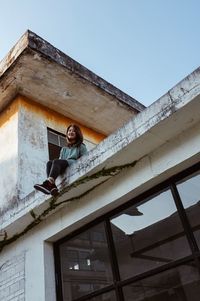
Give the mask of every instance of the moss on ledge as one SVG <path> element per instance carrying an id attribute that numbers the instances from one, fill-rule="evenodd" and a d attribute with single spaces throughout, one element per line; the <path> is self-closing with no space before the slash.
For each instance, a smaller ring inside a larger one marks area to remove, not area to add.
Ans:
<path id="1" fill-rule="evenodd" d="M 133 167 L 136 165 L 137 161 L 135 161 L 124 165 L 116 166 L 107 169 L 105 168 L 95 173 L 90 176 L 85 176 L 64 188 L 59 194 L 56 198 L 51 197 L 49 201 L 49 206 L 41 213 L 37 216 L 33 210 L 28 211 L 33 219 L 33 221 L 24 228 L 20 233 L 16 233 L 12 236 L 9 238 L 6 231 L 4 231 L 3 238 L 4 239 L 0 241 L 0 254 L 3 249 L 6 246 L 12 243 L 24 235 L 32 229 L 37 225 L 43 221 L 46 216 L 60 206 L 68 202 L 73 201 L 80 199 L 85 196 L 96 188 L 104 183 L 112 177 L 118 174 L 124 169 L 128 168 Z M 77 187 L 90 181 L 96 179 L 103 177 L 108 177 L 107 179 L 89 189 L 83 193 L 75 197 L 70 198 L 65 200 L 61 202 L 57 202 L 60 196 L 76 187 Z"/>

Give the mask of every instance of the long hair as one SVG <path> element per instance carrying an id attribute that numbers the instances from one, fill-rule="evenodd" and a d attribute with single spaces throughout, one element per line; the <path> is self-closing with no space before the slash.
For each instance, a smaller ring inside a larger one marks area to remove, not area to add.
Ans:
<path id="1" fill-rule="evenodd" d="M 73 127 L 76 133 L 76 138 L 75 145 L 79 146 L 80 145 L 82 144 L 83 140 L 83 135 L 79 126 L 75 124 L 71 124 L 67 127 L 66 134 L 67 145 L 70 145 L 70 143 L 69 143 L 67 135 L 70 128 Z"/>

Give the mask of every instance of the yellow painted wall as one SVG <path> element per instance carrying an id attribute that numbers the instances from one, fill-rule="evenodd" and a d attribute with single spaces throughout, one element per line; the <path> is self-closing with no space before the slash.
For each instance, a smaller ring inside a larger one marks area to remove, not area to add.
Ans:
<path id="1" fill-rule="evenodd" d="M 16 98 L 12 103 L 7 106 L 1 113 L 0 111 L 0 128 L 4 126 L 7 122 L 11 121 L 18 112 L 19 108 L 19 102 Z"/>
<path id="2" fill-rule="evenodd" d="M 67 127 L 71 124 L 75 124 L 79 125 L 82 131 L 84 138 L 90 142 L 97 144 L 101 142 L 106 136 L 91 129 L 86 127 L 78 122 L 62 115 L 56 112 L 25 97 L 20 95 L 18 95 L 6 108 L 3 112 L 0 113 L 0 127 L 2 127 L 4 123 L 9 122 L 19 110 L 20 107 L 24 107 L 27 111 L 31 111 L 34 114 L 40 115 L 45 122 L 48 127 L 57 131 L 61 133 L 65 134 Z"/>
<path id="3" fill-rule="evenodd" d="M 101 142 L 105 137 L 103 134 L 98 133 L 95 131 L 86 127 L 78 122 L 64 116 L 54 111 L 27 98 L 23 96 L 19 95 L 20 96 L 17 96 L 13 103 L 13 107 L 16 107 L 16 103 L 20 106 L 24 107 L 26 110 L 41 116 L 41 117 L 45 122 L 47 126 L 48 127 L 64 134 L 65 134 L 66 130 L 67 127 L 71 124 L 75 124 L 79 125 L 82 131 L 84 138 L 89 141 L 95 144 L 97 144 Z"/>

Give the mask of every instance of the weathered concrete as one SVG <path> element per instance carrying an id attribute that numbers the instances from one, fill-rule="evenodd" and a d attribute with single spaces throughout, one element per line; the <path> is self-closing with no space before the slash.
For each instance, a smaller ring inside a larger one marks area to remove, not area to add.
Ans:
<path id="1" fill-rule="evenodd" d="M 1 192 L 0 203 L 0 208 L 2 208 L 9 203 L 11 208 L 17 202 L 18 190 L 17 192 L 18 174 L 18 151 L 17 147 L 18 141 L 18 113 L 16 109 L 16 106 L 12 106 L 7 108 L 1 116 L 0 121 L 1 125 L 0 136 L 0 143 L 1 147 L 0 154 L 0 168 L 1 172 L 0 181 L 0 188 Z"/>
<path id="2" fill-rule="evenodd" d="M 56 200 L 59 202 L 81 195 L 106 179 L 112 178 L 112 168 L 133 163 L 132 168 L 135 162 L 139 163 L 145 157 L 158 149 L 183 133 L 198 124 L 200 120 L 199 109 L 200 111 L 200 70 L 194 72 L 191 76 L 187 78 L 152 105 L 144 111 L 139 114 L 116 132 L 107 138 L 94 149 L 76 163 L 66 174 L 66 179 L 60 184 L 63 189 L 63 194 Z M 32 193 L 19 202 L 16 207 L 8 210 L 5 214 L 1 216 L 1 222 L 2 228 L 13 234 L 13 225 L 20 220 L 21 224 L 17 223 L 20 232 L 24 226 L 31 222 L 32 217 L 29 212 L 33 208 L 39 216 L 49 205 L 50 198 L 44 197 L 39 193 Z M 190 156 L 194 158 L 193 164 L 199 159 L 199 146 L 197 137 L 195 144 L 191 149 L 191 153 L 182 159 L 184 161 Z M 73 187 L 74 183 L 80 180 L 80 185 Z M 87 177 L 85 182 L 81 182 L 80 177 Z M 70 183 L 72 187 L 69 192 L 67 188 Z M 110 174 L 104 171 L 111 168 Z M 120 172 L 120 168 L 113 171 L 116 173 Z M 99 173 L 98 177 L 92 175 Z M 152 156 L 152 160 L 155 160 L 155 156 Z M 155 176 L 161 172 L 155 172 Z M 184 156 L 187 154 L 183 152 Z"/>
<path id="3" fill-rule="evenodd" d="M 32 32 L 27 31 L 15 46 L 0 64 L 0 111 L 2 111 L 18 92 L 22 95 L 26 96 L 60 113 L 102 133 L 108 135 L 121 126 L 133 116 L 144 109 L 145 107 L 134 99 L 121 91 L 95 74 L 66 55 Z M 113 116 L 115 116 L 115 122 L 113 122 Z"/>
<path id="4" fill-rule="evenodd" d="M 7 300 L 14 301 L 18 300 L 20 301 L 24 300 L 25 296 L 25 256 L 24 251 L 23 253 L 16 256 L 16 253 L 12 258 L 8 260 L 1 266 L 0 267 L 0 296 L 2 301 Z"/>
<path id="5" fill-rule="evenodd" d="M 53 243 L 57 240 L 124 203 L 188 167 L 200 161 L 200 70 L 198 69 L 148 108 L 144 110 L 103 141 L 86 155 L 77 161 L 58 182 L 61 192 L 58 198 L 54 199 L 39 192 L 34 191 L 32 187 L 36 180 L 43 180 L 45 173 L 45 164 L 48 158 L 47 153 L 47 126 L 62 132 L 66 124 L 66 119 L 56 115 L 54 111 L 49 112 L 47 108 L 37 105 L 31 101 L 21 103 L 17 110 L 13 108 L 14 102 L 3 111 L 0 116 L 1 130 L 0 139 L 2 143 L 8 142 L 8 147 L 1 151 L 0 156 L 3 168 L 3 173 L 8 174 L 7 183 L 12 179 L 10 194 L 6 193 L 1 203 L 3 209 L 0 215 L 0 268 L 4 272 L 9 265 L 13 266 L 9 273 L 0 277 L 4 286 L 0 293 L 0 299 L 4 300 L 15 298 L 31 301 L 55 301 L 56 297 L 55 285 L 56 279 L 54 267 Z M 19 50 L 13 48 L 13 57 L 19 72 L 15 69 L 15 80 L 10 76 L 14 74 L 10 68 L 15 68 L 14 63 L 4 71 L 1 84 L 5 84 L 1 100 L 4 105 L 11 95 L 10 87 L 19 88 L 18 83 L 28 84 L 32 75 L 35 88 L 30 90 L 24 85 L 21 89 L 31 96 L 36 90 L 37 86 L 44 85 L 38 90 L 41 94 L 38 100 L 40 104 L 48 104 L 43 90 L 47 89 L 50 93 L 49 83 L 39 75 L 46 77 L 46 73 L 37 73 L 35 67 L 44 66 L 51 76 L 55 75 L 51 69 L 68 78 L 72 89 L 73 85 L 72 77 L 63 73 L 53 65 L 50 57 L 48 66 L 47 57 L 39 55 L 34 60 L 42 60 L 41 64 L 29 65 L 34 69 L 32 74 L 24 70 L 23 74 L 19 61 L 25 66 L 25 59 L 29 64 L 29 57 L 31 51 L 22 57 Z M 99 133 L 83 127 L 86 138 L 100 139 Z M 99 102 L 103 104 L 101 94 L 91 87 L 91 96 L 100 97 Z M 80 87 L 79 96 L 84 94 L 84 90 L 75 78 L 74 88 Z M 19 258 L 19 264 L 17 268 L 23 279 L 14 271 L 14 262 Z M 58 102 L 60 98 L 53 94 L 56 100 L 54 108 L 65 104 Z M 4 165 L 4 158 L 8 158 L 8 171 Z M 0 182 L 2 187 L 8 192 L 8 186 Z M 18 197 L 12 203 L 12 193 Z M 59 94 L 62 90 L 62 85 L 57 84 L 61 90 L 55 90 Z M 12 141 L 13 131 L 18 140 Z M 24 45 L 24 53 L 28 49 Z M 57 89 L 56 82 L 52 86 Z M 86 91 L 90 87 L 86 83 Z M 63 110 L 64 115 L 70 113 Z M 44 48 L 42 44 L 36 47 Z M 19 145 L 18 150 L 13 146 Z M 11 168 L 15 173 L 10 172 Z"/>
<path id="6" fill-rule="evenodd" d="M 0 212 L 3 212 L 10 207 L 17 206 L 18 203 L 33 191 L 33 185 L 37 182 L 43 181 L 45 177 L 46 163 L 49 158 L 48 149 L 47 128 L 53 129 L 60 133 L 65 134 L 67 125 L 75 123 L 74 121 L 44 107 L 21 96 L 18 96 L 7 108 L 0 116 L 1 131 L 0 132 L 0 139 L 2 147 L 0 155 L 2 176 L 0 180 L 1 197 L 0 204 Z M 85 127 L 85 126 L 80 125 L 84 135 L 85 140 L 84 141 L 88 148 L 92 146 L 93 147 L 102 140 L 105 136 Z"/>
<path id="7" fill-rule="evenodd" d="M 25 300 L 32 301 L 38 300 L 43 301 L 55 301 L 55 277 L 53 247 L 52 242 L 68 234 L 116 207 L 120 205 L 169 177 L 199 161 L 200 157 L 199 151 L 200 145 L 200 121 L 190 127 L 184 130 L 177 136 L 167 141 L 159 147 L 139 160 L 135 166 L 121 171 L 121 172 L 88 194 L 73 202 L 66 203 L 60 210 L 50 215 L 41 223 L 37 225 L 25 235 L 3 249 L 0 256 L 0 265 L 13 258 L 14 254 L 22 254 L 25 249 L 26 256 L 25 269 L 26 273 L 25 290 Z M 29 213 L 26 220 L 19 220 L 14 222 L 15 230 L 20 231 L 25 223 L 35 220 Z M 67 193 L 57 200 L 59 202 L 68 199 L 68 194 Z M 37 207 L 33 204 L 34 211 L 37 215 L 41 208 Z M 73 193 L 79 193 L 81 189 L 80 185 Z M 7 227 L 9 236 L 10 231 L 9 227 Z M 136 154 L 132 153 L 133 159 Z M 116 160 L 113 156 L 111 160 Z M 128 149 L 131 152 L 133 148 Z"/>

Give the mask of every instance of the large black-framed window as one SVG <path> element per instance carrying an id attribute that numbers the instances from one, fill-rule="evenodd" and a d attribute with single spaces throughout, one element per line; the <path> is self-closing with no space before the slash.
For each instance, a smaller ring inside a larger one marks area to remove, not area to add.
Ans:
<path id="1" fill-rule="evenodd" d="M 112 211 L 56 242 L 54 246 L 56 275 L 57 301 L 82 301 L 86 300 L 97 301 L 169 301 L 198 301 L 200 294 L 200 253 L 199 249 L 200 241 L 200 162 L 190 168 L 176 175 L 116 209 Z"/>

